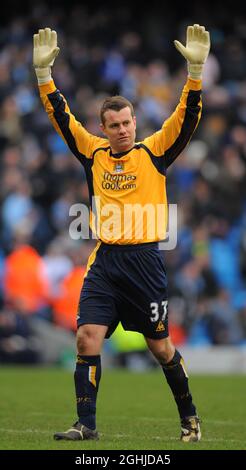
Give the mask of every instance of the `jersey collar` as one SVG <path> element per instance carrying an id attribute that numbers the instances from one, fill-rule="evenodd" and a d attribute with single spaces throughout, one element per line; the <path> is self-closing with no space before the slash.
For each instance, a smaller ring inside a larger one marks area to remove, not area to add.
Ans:
<path id="1" fill-rule="evenodd" d="M 134 144 L 134 146 L 128 150 L 123 152 L 117 153 L 113 153 L 111 147 L 110 150 L 110 157 L 115 158 L 113 159 L 118 159 L 126 155 L 130 152 L 135 148 L 139 148 L 139 145 L 138 144 Z"/>

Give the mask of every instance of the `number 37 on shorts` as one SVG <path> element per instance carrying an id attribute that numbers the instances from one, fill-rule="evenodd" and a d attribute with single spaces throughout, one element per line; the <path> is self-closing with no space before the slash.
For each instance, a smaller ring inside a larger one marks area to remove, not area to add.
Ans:
<path id="1" fill-rule="evenodd" d="M 150 305 L 151 313 L 150 318 L 151 322 L 156 323 L 157 323 L 156 331 L 163 331 L 165 330 L 167 326 L 168 306 L 168 302 L 167 300 L 163 300 L 160 305 L 156 302 L 151 302 Z"/>

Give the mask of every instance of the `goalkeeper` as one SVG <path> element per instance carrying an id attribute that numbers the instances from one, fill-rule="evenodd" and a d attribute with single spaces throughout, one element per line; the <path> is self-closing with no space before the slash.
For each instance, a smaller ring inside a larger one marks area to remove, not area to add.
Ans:
<path id="1" fill-rule="evenodd" d="M 151 207 L 155 210 L 161 204 L 167 207 L 166 188 L 166 171 L 190 140 L 201 116 L 201 82 L 203 66 L 208 56 L 210 45 L 209 34 L 202 25 L 195 24 L 187 28 L 186 47 L 177 40 L 173 43 L 187 61 L 188 75 L 179 103 L 172 115 L 163 124 L 160 130 L 140 142 L 136 142 L 136 119 L 132 104 L 122 96 L 109 97 L 103 102 L 100 114 L 101 122 L 100 126 L 105 138 L 92 135 L 76 120 L 63 96 L 56 87 L 51 75 L 51 68 L 59 51 L 56 32 L 46 28 L 34 35 L 34 52 L 33 59 L 42 101 L 50 119 L 55 128 L 84 167 L 87 179 L 91 203 L 94 196 L 100 201 L 101 211 L 97 206 L 91 211 L 92 221 L 94 214 L 96 223 L 93 227 L 98 237 L 97 246 L 89 258 L 78 309 L 77 349 L 78 353 L 74 377 L 76 394 L 78 419 L 70 429 L 55 434 L 53 438 L 68 440 L 99 439 L 96 427 L 96 402 L 101 374 L 101 351 L 104 339 L 110 337 L 120 321 L 125 329 L 143 333 L 148 347 L 160 365 L 176 402 L 181 424 L 181 440 L 185 442 L 199 441 L 201 437 L 200 420 L 189 388 L 188 377 L 181 354 L 176 350 L 168 333 L 168 304 L 166 271 L 158 245 L 159 241 L 165 239 L 165 220 L 159 230 L 156 223 L 158 216 L 150 222 L 146 216 L 143 221 L 142 232 L 138 234 L 140 215 L 136 214 L 135 229 L 131 218 L 123 218 L 124 212 L 130 206 Z M 116 220 L 110 222 L 105 230 L 105 210 L 109 207 L 116 207 Z M 108 230 L 113 225 L 113 231 Z"/>

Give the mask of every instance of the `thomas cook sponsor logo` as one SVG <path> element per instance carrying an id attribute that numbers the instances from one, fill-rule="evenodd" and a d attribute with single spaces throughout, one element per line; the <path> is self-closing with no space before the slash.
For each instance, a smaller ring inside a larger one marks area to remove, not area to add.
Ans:
<path id="1" fill-rule="evenodd" d="M 102 182 L 102 188 L 104 189 L 116 191 L 123 190 L 135 189 L 136 187 L 136 177 L 135 175 L 117 174 L 113 174 L 106 172 L 104 174 L 104 178 Z"/>

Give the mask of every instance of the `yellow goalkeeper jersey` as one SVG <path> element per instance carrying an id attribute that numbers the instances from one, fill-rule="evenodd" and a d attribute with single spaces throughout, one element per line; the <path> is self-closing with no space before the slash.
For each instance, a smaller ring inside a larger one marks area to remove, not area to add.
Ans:
<path id="1" fill-rule="evenodd" d="M 84 166 L 90 195 L 90 224 L 95 237 L 106 243 L 115 244 L 136 244 L 164 240 L 166 232 L 167 218 L 166 171 L 170 165 L 182 151 L 189 141 L 200 119 L 202 106 L 201 99 L 201 81 L 188 78 L 181 95 L 180 102 L 171 116 L 165 120 L 161 129 L 142 141 L 136 143 L 129 151 L 118 154 L 113 154 L 108 140 L 91 134 L 76 119 L 70 110 L 64 97 L 56 87 L 53 80 L 46 84 L 39 86 L 41 98 L 47 113 L 54 127 L 64 140 L 72 152 Z"/>

